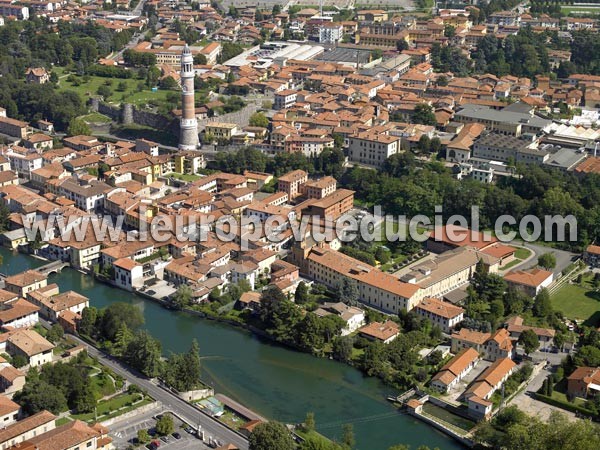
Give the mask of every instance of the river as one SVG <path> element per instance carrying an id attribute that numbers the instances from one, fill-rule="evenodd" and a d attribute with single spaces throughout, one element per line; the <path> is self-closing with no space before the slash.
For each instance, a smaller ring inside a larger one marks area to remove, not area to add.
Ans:
<path id="1" fill-rule="evenodd" d="M 187 351 L 193 338 L 199 341 L 202 360 L 203 379 L 217 390 L 230 396 L 266 417 L 288 423 L 301 422 L 308 411 L 314 412 L 318 431 L 331 438 L 340 440 L 342 423 L 353 423 L 357 443 L 356 448 L 360 450 L 386 450 L 394 444 L 409 444 L 413 450 L 422 445 L 448 450 L 463 449 L 458 443 L 414 418 L 398 411 L 385 400 L 386 395 L 398 393 L 373 378 L 365 377 L 358 371 L 344 364 L 318 358 L 274 345 L 247 332 L 228 325 L 179 312 L 170 311 L 151 301 L 96 281 L 92 278 L 71 269 L 63 269 L 62 273 L 50 276 L 50 281 L 59 285 L 61 292 L 73 290 L 90 298 L 91 305 L 101 308 L 118 301 L 133 303 L 143 311 L 146 328 L 161 341 L 164 353 Z M 26 255 L 13 253 L 5 248 L 0 248 L 4 261 L 0 271 L 10 275 L 45 263 Z"/>

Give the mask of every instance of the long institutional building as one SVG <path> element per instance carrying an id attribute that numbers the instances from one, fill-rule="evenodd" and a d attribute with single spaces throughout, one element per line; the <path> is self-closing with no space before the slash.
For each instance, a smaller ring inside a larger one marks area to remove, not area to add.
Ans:
<path id="1" fill-rule="evenodd" d="M 468 240 L 465 235 L 461 242 L 447 244 L 446 232 L 441 236 L 430 236 L 428 242 L 432 248 L 437 245 L 436 249 L 442 254 L 431 260 L 416 265 L 401 277 L 384 272 L 377 268 L 335 250 L 333 244 L 317 244 L 309 238 L 292 248 L 292 262 L 300 267 L 300 271 L 312 280 L 337 290 L 346 279 L 355 280 L 359 293 L 359 300 L 367 305 L 387 313 L 396 314 L 402 310 L 410 311 L 426 298 L 442 298 L 447 294 L 467 285 L 476 271 L 477 265 L 481 262 L 488 273 L 498 273 L 502 265 L 510 261 L 514 249 L 496 241 L 484 242 L 479 238 L 474 241 Z"/>
<path id="2" fill-rule="evenodd" d="M 339 288 L 345 278 L 355 279 L 359 292 L 359 298 L 363 303 L 386 312 L 397 313 L 401 310 L 411 310 L 423 299 L 425 292 L 417 285 L 403 282 L 394 276 L 360 261 L 326 247 L 315 247 L 310 252 L 305 262 L 307 274 L 310 278 L 331 288 Z"/>

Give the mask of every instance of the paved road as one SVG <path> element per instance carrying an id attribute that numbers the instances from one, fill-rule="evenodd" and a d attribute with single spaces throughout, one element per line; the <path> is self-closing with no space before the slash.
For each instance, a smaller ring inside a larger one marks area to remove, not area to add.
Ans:
<path id="1" fill-rule="evenodd" d="M 536 266 L 538 257 L 546 253 L 553 253 L 556 258 L 556 266 L 553 271 L 556 279 L 561 272 L 573 262 L 577 255 L 574 253 L 543 246 L 531 243 L 524 243 L 523 246 L 532 250 L 536 253 L 536 257 L 533 258 L 526 263 L 518 267 L 520 269 L 528 269 Z"/>
<path id="2" fill-rule="evenodd" d="M 544 421 L 548 420 L 552 412 L 559 412 L 566 416 L 569 421 L 573 421 L 576 420 L 576 416 L 571 412 L 542 402 L 533 398 L 533 394 L 540 389 L 544 381 L 551 372 L 544 367 L 532 380 L 525 389 L 514 397 L 510 403 L 510 405 L 515 405 L 527 413 Z"/>
<path id="3" fill-rule="evenodd" d="M 135 47 L 144 37 L 145 33 L 140 32 L 136 32 L 132 37 L 130 41 L 120 50 L 107 59 L 114 60 L 119 60 L 122 56 L 123 52 L 127 49 L 131 49 Z M 135 16 L 141 16 L 143 9 L 145 5 L 148 0 L 140 0 L 136 6 L 128 15 Z"/>
<path id="4" fill-rule="evenodd" d="M 135 373 L 115 359 L 108 357 L 102 352 L 87 343 L 76 336 L 71 336 L 74 340 L 88 347 L 88 353 L 95 358 L 131 383 L 133 383 L 146 390 L 150 396 L 164 405 L 166 409 L 171 410 L 187 422 L 195 426 L 201 425 L 201 431 L 204 431 L 206 441 L 209 437 L 214 437 L 224 443 L 232 443 L 237 446 L 242 450 L 248 450 L 248 442 L 245 438 L 230 430 L 214 419 L 206 415 L 185 401 L 158 386 L 150 380 Z"/>

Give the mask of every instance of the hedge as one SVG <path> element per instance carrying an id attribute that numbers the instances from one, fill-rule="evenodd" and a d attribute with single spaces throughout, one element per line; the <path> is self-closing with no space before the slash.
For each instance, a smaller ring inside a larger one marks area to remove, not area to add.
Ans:
<path id="1" fill-rule="evenodd" d="M 569 411 L 575 413 L 579 413 L 591 418 L 598 419 L 593 412 L 587 409 L 568 402 L 564 402 L 542 394 L 535 393 L 535 397 L 536 399 L 546 403 Z"/>

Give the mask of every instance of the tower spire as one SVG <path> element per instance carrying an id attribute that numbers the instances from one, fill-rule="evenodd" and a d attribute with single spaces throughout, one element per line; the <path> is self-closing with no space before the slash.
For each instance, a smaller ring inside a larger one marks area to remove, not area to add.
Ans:
<path id="1" fill-rule="evenodd" d="M 193 150 L 197 148 L 198 144 L 198 125 L 195 110 L 195 103 L 194 80 L 195 75 L 193 65 L 193 56 L 187 43 L 183 49 L 181 56 L 181 69 L 180 73 L 182 94 L 182 114 L 180 122 L 180 127 L 179 150 Z"/>

